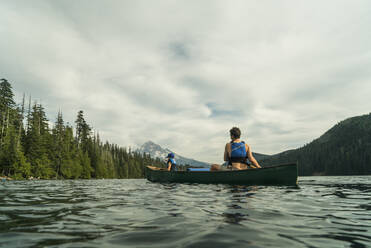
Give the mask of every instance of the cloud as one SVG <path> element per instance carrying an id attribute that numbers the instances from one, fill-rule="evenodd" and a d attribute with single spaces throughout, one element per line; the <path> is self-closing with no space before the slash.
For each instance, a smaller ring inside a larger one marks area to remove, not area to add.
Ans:
<path id="1" fill-rule="evenodd" d="M 99 132 L 102 138 L 124 146 L 130 146 L 152 140 L 185 156 L 210 162 L 221 162 L 224 146 L 228 139 L 228 130 L 233 126 L 241 127 L 245 140 L 250 143 L 254 151 L 271 154 L 298 147 L 316 138 L 333 125 L 344 118 L 370 112 L 371 103 L 367 100 L 371 92 L 371 32 L 369 28 L 371 17 L 368 13 L 371 4 L 367 1 L 314 1 L 308 2 L 278 1 L 163 1 L 159 2 L 137 1 L 45 1 L 5 0 L 0 3 L 0 75 L 11 81 L 19 99 L 23 92 L 42 102 L 48 112 L 49 119 L 53 121 L 61 108 L 66 122 L 74 123 L 78 109 L 83 109 L 88 122 Z"/>

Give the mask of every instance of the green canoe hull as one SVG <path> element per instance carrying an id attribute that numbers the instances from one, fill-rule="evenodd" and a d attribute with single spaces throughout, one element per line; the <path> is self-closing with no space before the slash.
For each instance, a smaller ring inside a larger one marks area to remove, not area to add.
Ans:
<path id="1" fill-rule="evenodd" d="M 190 183 L 213 184 L 223 184 L 246 185 L 297 185 L 298 171 L 297 164 L 293 163 L 294 164 L 286 164 L 262 168 L 260 169 L 218 171 L 194 171 L 190 172 L 186 171 L 170 171 L 160 170 L 150 166 L 146 168 L 146 178 L 150 181 L 154 182 L 173 183 Z"/>

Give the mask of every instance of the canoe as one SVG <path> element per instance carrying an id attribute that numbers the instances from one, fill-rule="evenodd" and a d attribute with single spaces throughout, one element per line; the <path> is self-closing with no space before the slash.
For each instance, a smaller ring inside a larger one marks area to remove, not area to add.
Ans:
<path id="1" fill-rule="evenodd" d="M 146 177 L 149 181 L 165 183 L 190 183 L 213 184 L 223 184 L 246 185 L 297 185 L 298 171 L 297 163 L 291 163 L 289 164 L 284 164 L 256 169 L 238 170 L 212 171 L 170 171 L 152 166 L 146 166 L 145 173 Z"/>

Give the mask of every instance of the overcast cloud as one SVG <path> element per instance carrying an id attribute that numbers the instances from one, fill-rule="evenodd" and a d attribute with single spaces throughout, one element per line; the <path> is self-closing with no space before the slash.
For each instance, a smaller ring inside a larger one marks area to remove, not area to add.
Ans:
<path id="1" fill-rule="evenodd" d="M 73 123 L 79 109 L 84 110 L 87 120 L 104 139 L 122 146 L 135 146 L 151 140 L 182 155 L 209 162 L 221 162 L 224 145 L 229 140 L 228 131 L 233 126 L 241 127 L 245 139 L 256 152 L 271 154 L 299 147 L 319 136 L 339 121 L 352 116 L 369 113 L 371 109 L 371 14 L 371 2 L 366 0 L 302 1 L 215 1 L 150 1 L 36 0 L 1 0 L 0 5 L 0 77 L 6 78 L 12 83 L 18 102 L 24 92 L 42 103 L 47 111 L 49 120 L 54 122 L 59 108 L 63 113 L 65 121 Z"/>

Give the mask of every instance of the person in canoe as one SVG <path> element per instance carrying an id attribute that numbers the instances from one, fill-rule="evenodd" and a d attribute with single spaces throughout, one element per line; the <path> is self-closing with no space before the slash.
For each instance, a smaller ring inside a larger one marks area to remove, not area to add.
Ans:
<path id="1" fill-rule="evenodd" d="M 250 168 L 261 168 L 261 167 L 254 157 L 253 158 L 251 147 L 243 141 L 240 140 L 241 132 L 239 128 L 233 127 L 230 131 L 230 135 L 231 141 L 226 144 L 224 154 L 224 160 L 228 164 L 227 168 L 231 168 L 233 170 L 242 170 Z M 219 170 L 223 169 L 220 165 L 212 165 L 210 170 Z M 251 164 L 248 163 L 250 160 Z"/>
<path id="2" fill-rule="evenodd" d="M 175 171 L 177 170 L 176 166 L 177 168 L 174 152 L 173 154 L 172 152 L 168 154 L 166 158 L 167 160 L 166 165 L 167 163 L 167 170 L 170 171 Z"/>

